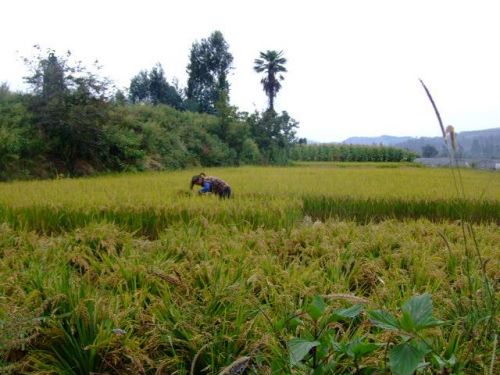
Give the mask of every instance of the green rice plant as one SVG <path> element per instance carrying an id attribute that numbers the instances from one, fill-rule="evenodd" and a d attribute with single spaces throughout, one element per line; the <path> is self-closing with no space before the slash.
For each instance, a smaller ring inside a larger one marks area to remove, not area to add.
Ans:
<path id="1" fill-rule="evenodd" d="M 205 221 L 241 227 L 291 228 L 306 215 L 323 219 L 331 215 L 363 222 L 371 219 L 428 217 L 433 220 L 453 220 L 462 214 L 469 215 L 471 222 L 498 221 L 498 199 L 500 195 L 500 178 L 498 174 L 481 171 L 461 171 L 465 196 L 457 201 L 453 193 L 456 189 L 449 177 L 450 170 L 415 168 L 384 169 L 369 167 L 338 168 L 334 165 L 317 163 L 288 168 L 261 168 L 251 167 L 215 169 L 206 172 L 224 176 L 234 186 L 235 198 L 225 202 L 207 197 L 197 197 L 186 190 L 186 182 L 194 171 L 107 176 L 83 179 L 66 179 L 51 181 L 29 181 L 0 184 L 0 219 L 18 230 L 33 230 L 48 234 L 68 231 L 97 222 L 109 222 L 138 235 L 157 238 L 164 229 L 177 223 L 191 224 Z"/>
<path id="2" fill-rule="evenodd" d="M 38 350 L 33 351 L 29 359 L 29 368 L 34 372 L 41 371 L 54 372 L 58 374 L 88 374 L 92 372 L 100 372 L 104 365 L 104 354 L 110 346 L 113 337 L 111 320 L 101 317 L 96 309 L 96 302 L 92 300 L 86 300 L 81 303 L 70 319 L 66 318 L 51 320 L 43 331 L 41 340 L 45 341 Z"/>
<path id="3" fill-rule="evenodd" d="M 22 207 L 41 206 L 72 209 L 83 212 L 92 209 L 109 211 L 114 208 L 125 211 L 145 207 L 153 207 L 186 208 L 197 209 L 205 207 L 229 207 L 254 203 L 261 204 L 278 199 L 283 204 L 300 201 L 303 195 L 318 195 L 337 197 L 350 196 L 354 198 L 366 198 L 439 199 L 456 198 L 456 190 L 450 169 L 406 168 L 374 168 L 369 166 L 340 168 L 328 163 L 316 163 L 297 167 L 251 167 L 207 169 L 206 173 L 220 176 L 227 180 L 233 188 L 236 199 L 223 203 L 197 196 L 188 190 L 188 185 L 191 175 L 199 171 L 192 170 L 173 172 L 114 175 L 95 178 L 67 179 L 48 181 L 29 181 L 6 183 L 0 183 L 0 207 Z M 498 200 L 500 196 L 500 175 L 491 171 L 461 170 L 464 191 L 467 199 L 479 199 Z"/>
<path id="4" fill-rule="evenodd" d="M 0 216 L 14 228 L 22 230 L 35 230 L 41 233 L 50 234 L 55 234 L 79 228 L 97 222 L 105 222 L 114 224 L 130 232 L 151 238 L 157 238 L 161 232 L 170 226 L 179 223 L 192 225 L 201 221 L 207 221 L 254 228 L 261 226 L 272 227 L 289 227 L 301 217 L 300 209 L 294 206 L 290 207 L 283 207 L 272 201 L 267 210 L 262 206 L 255 208 L 248 204 L 243 207 L 239 206 L 223 208 L 211 206 L 197 208 L 159 207 L 147 207 L 128 209 L 90 209 L 80 210 L 63 207 L 36 206 L 23 208 L 0 208 Z"/>
<path id="5" fill-rule="evenodd" d="M 104 368 L 113 369 L 118 372 L 122 369 L 140 368 L 134 358 L 135 354 L 129 353 L 129 340 L 125 331 L 115 328 L 111 313 L 107 309 L 107 304 L 102 297 L 95 297 L 96 291 L 88 284 L 84 283 L 80 285 L 75 284 L 76 280 L 64 271 L 61 278 L 55 277 L 55 283 L 48 288 L 47 297 L 43 302 L 43 310 L 39 318 L 41 322 L 37 337 L 29 343 L 29 351 L 24 361 L 23 367 L 27 373 L 87 374 L 93 372 L 100 372 Z"/>
<path id="6" fill-rule="evenodd" d="M 364 223 L 389 219 L 400 219 L 398 220 L 425 218 L 438 222 L 445 220 L 457 220 L 464 219 L 476 223 L 487 222 L 500 223 L 500 203 L 496 201 L 481 200 L 477 201 L 459 199 L 449 200 L 413 200 L 373 198 L 363 199 L 354 199 L 350 197 L 343 197 L 337 198 L 325 196 L 304 196 L 303 201 L 304 214 L 316 219 L 325 220 L 331 217 L 343 220 L 353 220 Z"/>

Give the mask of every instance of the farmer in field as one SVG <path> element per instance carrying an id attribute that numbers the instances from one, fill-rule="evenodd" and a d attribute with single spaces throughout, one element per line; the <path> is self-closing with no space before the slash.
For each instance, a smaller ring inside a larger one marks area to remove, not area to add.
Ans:
<path id="1" fill-rule="evenodd" d="M 211 176 L 207 176 L 203 173 L 201 173 L 192 177 L 191 184 L 191 191 L 195 184 L 203 187 L 199 190 L 199 194 L 205 194 L 210 193 L 217 194 L 221 198 L 230 198 L 231 194 L 231 188 L 226 182 L 219 178 Z"/>

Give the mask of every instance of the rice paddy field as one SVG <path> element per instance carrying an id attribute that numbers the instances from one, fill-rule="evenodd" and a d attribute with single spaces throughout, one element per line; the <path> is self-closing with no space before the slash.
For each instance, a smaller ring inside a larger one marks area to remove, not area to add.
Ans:
<path id="1" fill-rule="evenodd" d="M 412 164 L 385 163 L 304 163 L 288 167 L 206 168 L 203 172 L 223 178 L 233 187 L 233 198 L 225 200 L 188 191 L 191 176 L 203 170 L 113 175 L 90 178 L 0 183 L 0 373 L 15 374 L 489 374 L 497 373 L 498 331 L 497 299 L 500 276 L 500 173 L 486 171 L 420 168 Z"/>

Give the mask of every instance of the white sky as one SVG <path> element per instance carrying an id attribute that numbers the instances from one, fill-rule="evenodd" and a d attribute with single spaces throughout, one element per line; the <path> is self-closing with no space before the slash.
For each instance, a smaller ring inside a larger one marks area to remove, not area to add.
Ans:
<path id="1" fill-rule="evenodd" d="M 340 141 L 350 136 L 404 135 L 423 136 L 438 136 L 440 132 L 429 103 L 417 79 L 422 77 L 433 94 L 446 124 L 453 124 L 458 131 L 500 127 L 500 2 L 477 0 L 360 1 L 194 0 L 157 1 L 71 0 L 1 0 L 0 5 L 0 82 L 6 81 L 15 89 L 22 88 L 22 78 L 26 71 L 19 57 L 31 54 L 34 43 L 61 52 L 70 49 L 77 58 L 90 62 L 97 58 L 104 67 L 103 72 L 119 86 L 127 87 L 132 76 L 142 69 L 149 69 L 157 62 L 162 63 L 169 81 L 176 76 L 183 87 L 187 79 L 186 69 L 191 44 L 218 29 L 222 32 L 234 57 L 234 68 L 230 77 L 232 104 L 248 111 L 264 109 L 267 102 L 258 74 L 253 71 L 253 62 L 260 52 L 269 49 L 284 50 L 288 71 L 276 101 L 276 110 L 286 110 L 300 122 L 299 136 L 319 141 Z"/>

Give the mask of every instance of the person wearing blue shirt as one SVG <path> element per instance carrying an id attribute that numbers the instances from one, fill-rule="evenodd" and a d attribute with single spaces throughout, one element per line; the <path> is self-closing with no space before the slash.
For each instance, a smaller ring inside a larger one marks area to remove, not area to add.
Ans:
<path id="1" fill-rule="evenodd" d="M 198 192 L 200 194 L 204 194 L 213 193 L 217 195 L 221 198 L 230 198 L 231 194 L 231 190 L 230 186 L 226 182 L 219 178 L 211 176 L 207 176 L 203 173 L 201 173 L 192 177 L 191 184 L 191 190 L 194 185 L 198 185 L 202 187 Z"/>
<path id="2" fill-rule="evenodd" d="M 203 187 L 199 191 L 200 194 L 211 192 L 212 187 L 212 183 L 209 181 L 205 180 L 203 183 Z"/>

